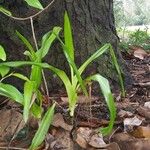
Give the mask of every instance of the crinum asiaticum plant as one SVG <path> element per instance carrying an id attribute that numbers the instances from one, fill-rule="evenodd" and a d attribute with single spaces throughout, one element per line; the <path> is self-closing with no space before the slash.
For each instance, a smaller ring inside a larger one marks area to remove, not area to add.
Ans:
<path id="1" fill-rule="evenodd" d="M 87 80 L 89 82 L 93 81 L 97 81 L 99 83 L 101 90 L 103 94 L 109 110 L 110 112 L 110 122 L 108 127 L 101 129 L 101 130 L 103 134 L 107 134 L 112 130 L 114 122 L 116 115 L 116 110 L 114 102 L 114 98 L 113 98 L 108 80 L 99 74 L 92 75 L 88 77 L 83 80 L 81 76 L 84 71 L 88 65 L 103 54 L 104 52 L 109 51 L 112 58 L 112 61 L 115 67 L 118 74 L 119 79 L 121 88 L 122 90 L 122 94 L 124 97 L 125 93 L 124 86 L 123 84 L 122 73 L 117 61 L 114 51 L 111 45 L 112 44 L 106 44 L 99 49 L 90 57 L 78 68 L 77 67 L 75 63 L 74 49 L 73 40 L 70 22 L 69 19 L 67 12 L 65 12 L 64 19 L 64 42 L 56 35 L 62 46 L 65 57 L 66 55 L 66 60 L 68 61 L 70 68 L 71 77 L 69 81 L 68 82 L 68 86 L 66 86 L 66 90 L 68 95 L 69 102 L 69 106 L 70 114 L 72 117 L 74 114 L 74 109 L 75 109 L 78 98 L 78 94 L 77 92 L 80 87 L 83 91 L 86 97 L 88 97 L 88 93 L 86 87 Z"/>

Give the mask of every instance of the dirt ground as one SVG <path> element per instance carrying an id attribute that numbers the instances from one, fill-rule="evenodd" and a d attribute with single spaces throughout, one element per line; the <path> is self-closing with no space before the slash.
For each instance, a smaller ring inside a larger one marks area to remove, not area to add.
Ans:
<path id="1" fill-rule="evenodd" d="M 104 101 L 102 97 L 94 96 L 91 97 L 91 101 L 86 102 L 84 96 L 79 96 L 79 101 L 75 111 L 75 117 L 70 119 L 67 109 L 67 98 L 63 94 L 50 97 L 50 99 L 57 101 L 59 105 L 57 106 L 52 126 L 50 128 L 45 140 L 39 149 L 44 150 L 83 150 L 81 149 L 90 150 L 96 150 L 94 149 L 103 150 L 150 150 L 150 56 L 148 55 L 142 59 L 134 57 L 133 55 L 123 54 L 123 58 L 126 60 L 131 74 L 133 78 L 133 84 L 131 88 L 127 90 L 127 94 L 125 98 L 121 98 L 121 96 L 118 90 L 114 91 L 115 98 L 117 110 L 117 116 L 114 128 L 112 133 L 106 137 L 102 137 L 102 135 L 97 133 L 100 127 L 108 125 L 109 121 L 109 115 L 108 110 Z M 30 144 L 35 132 L 37 128 L 37 122 L 32 118 L 26 126 L 22 119 L 21 107 L 5 98 L 1 98 L 0 107 L 0 149 L 10 149 L 8 150 L 18 149 L 22 150 L 27 148 Z"/>

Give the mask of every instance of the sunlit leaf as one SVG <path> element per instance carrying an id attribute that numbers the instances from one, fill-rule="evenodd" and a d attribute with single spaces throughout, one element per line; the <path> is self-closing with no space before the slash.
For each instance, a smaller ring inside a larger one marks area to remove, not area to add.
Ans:
<path id="1" fill-rule="evenodd" d="M 32 150 L 36 149 L 44 140 L 50 126 L 50 123 L 51 125 L 53 119 L 54 113 L 55 104 L 53 104 L 48 110 L 45 114 L 42 120 L 36 133 L 32 141 L 32 143 L 29 149 Z"/>
<path id="2" fill-rule="evenodd" d="M 112 94 L 111 91 L 110 87 L 109 82 L 107 79 L 102 76 L 98 74 L 91 76 L 86 79 L 89 80 L 93 80 L 98 82 L 99 84 L 105 99 L 107 105 L 110 113 L 110 119 L 109 126 L 105 128 L 100 129 L 100 131 L 104 134 L 102 135 L 106 135 L 108 134 L 112 131 L 114 123 L 116 116 L 116 109 L 114 99 Z"/>
<path id="3" fill-rule="evenodd" d="M 63 49 L 63 51 L 67 60 L 69 64 L 73 69 L 75 73 L 81 87 L 85 95 L 88 96 L 87 90 L 84 84 L 81 76 L 75 63 L 72 59 L 68 53 L 67 47 L 65 45 L 62 40 L 58 37 L 57 37 L 61 44 Z"/>
<path id="4" fill-rule="evenodd" d="M 30 80 L 24 75 L 19 73 L 13 73 L 12 76 L 14 76 L 23 80 L 28 81 Z"/>
<path id="5" fill-rule="evenodd" d="M 31 81 L 35 81 L 36 83 L 36 87 L 37 89 L 40 85 L 42 81 L 42 68 L 38 66 L 32 66 L 32 68 L 30 78 Z"/>
<path id="6" fill-rule="evenodd" d="M 67 52 L 70 56 L 72 59 L 73 61 L 74 59 L 74 48 L 73 43 L 72 32 L 69 18 L 67 12 L 65 12 L 64 19 L 64 34 L 65 44 L 67 48 Z"/>
<path id="7" fill-rule="evenodd" d="M 53 31 L 51 31 L 45 34 L 42 39 L 42 43 L 41 47 L 36 53 L 36 54 L 39 58 L 41 54 L 41 58 L 45 57 L 47 53 L 48 53 L 50 48 L 52 44 L 56 38 L 56 36 L 58 36 L 61 30 L 61 28 L 59 27 L 55 27 L 54 26 Z"/>
<path id="8" fill-rule="evenodd" d="M 30 104 L 32 99 L 33 91 L 34 93 L 35 82 L 30 81 L 26 81 L 28 82 L 25 82 L 24 89 L 24 104 L 23 117 L 25 122 L 27 122 L 29 116 Z"/>
<path id="9" fill-rule="evenodd" d="M 48 63 L 39 63 L 28 61 L 12 61 L 14 62 L 10 62 L 0 63 L 0 66 L 16 67 L 19 67 L 27 65 L 33 65 L 38 66 L 43 68 L 48 69 L 58 75 L 58 76 L 62 81 L 64 84 L 68 95 L 69 101 L 69 108 L 71 112 L 72 113 L 70 113 L 72 117 L 74 112 L 76 102 L 77 100 L 77 94 L 75 89 L 72 85 L 68 77 L 64 71 L 52 66 L 47 64 Z"/>
<path id="10" fill-rule="evenodd" d="M 43 108 L 35 103 L 34 102 L 31 108 L 31 111 L 33 115 L 37 118 L 41 118 L 41 113 L 42 115 Z"/>
<path id="11" fill-rule="evenodd" d="M 0 44 L 0 59 L 4 61 L 6 60 L 6 54 L 4 49 Z"/>
<path id="12" fill-rule="evenodd" d="M 17 31 L 16 32 L 16 33 L 20 39 L 26 46 L 30 52 L 32 59 L 35 60 L 36 58 L 36 57 L 34 49 L 30 43 L 22 34 Z"/>
<path id="13" fill-rule="evenodd" d="M 10 70 L 10 68 L 6 66 L 0 66 L 0 73 L 3 78 Z"/>
<path id="14" fill-rule="evenodd" d="M 17 90 L 19 89 L 17 89 L 13 86 L 8 84 L 0 83 L 0 95 L 5 96 L 11 99 L 12 100 L 13 100 L 23 105 L 23 95 Z"/>
<path id="15" fill-rule="evenodd" d="M 12 15 L 10 11 L 1 6 L 0 7 L 0 12 L 1 12 L 8 16 L 12 16 Z"/>
<path id="16" fill-rule="evenodd" d="M 39 0 L 25 0 L 28 4 L 29 5 L 35 8 L 42 9 L 43 9 L 43 7 Z"/>

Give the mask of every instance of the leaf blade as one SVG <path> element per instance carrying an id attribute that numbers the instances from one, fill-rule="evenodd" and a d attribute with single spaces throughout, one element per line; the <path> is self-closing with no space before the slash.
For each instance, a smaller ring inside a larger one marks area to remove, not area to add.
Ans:
<path id="1" fill-rule="evenodd" d="M 19 103 L 23 105 L 23 96 L 18 89 L 17 89 L 13 86 L 9 84 L 0 83 L 0 95 L 5 96 L 13 100 L 14 100 Z"/>
<path id="2" fill-rule="evenodd" d="M 4 49 L 0 44 L 0 59 L 4 61 L 6 61 L 6 54 Z"/>
<path id="3" fill-rule="evenodd" d="M 54 113 L 55 104 L 53 104 L 48 110 L 45 114 L 36 133 L 32 141 L 32 143 L 29 149 L 32 150 L 36 149 L 43 141 L 44 140 L 47 133 L 50 125 L 52 121 Z"/>
<path id="4" fill-rule="evenodd" d="M 43 7 L 39 0 L 25 0 L 29 6 L 31 6 L 35 8 L 41 9 L 42 11 Z"/>

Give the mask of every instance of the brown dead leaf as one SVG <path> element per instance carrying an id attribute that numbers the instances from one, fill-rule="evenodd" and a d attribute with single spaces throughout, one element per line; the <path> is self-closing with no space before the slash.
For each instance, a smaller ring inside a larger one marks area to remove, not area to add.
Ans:
<path id="1" fill-rule="evenodd" d="M 76 135 L 77 135 L 77 136 L 75 140 L 77 144 L 81 147 L 86 149 L 88 146 L 88 142 L 90 138 L 90 136 L 92 133 L 93 132 L 92 129 L 88 128 L 85 128 L 82 127 L 78 128 Z"/>
<path id="2" fill-rule="evenodd" d="M 118 134 L 114 134 L 112 138 L 112 141 L 118 143 L 119 146 L 121 150 L 149 150 L 150 148 L 150 139 L 147 139 L 143 138 L 145 139 L 140 138 L 140 139 L 133 137 L 130 135 L 126 133 L 116 133 Z"/>
<path id="3" fill-rule="evenodd" d="M 60 127 L 68 131 L 71 131 L 73 127 L 73 126 L 66 124 L 63 118 L 62 114 L 58 113 L 54 115 L 54 118 L 52 124 L 54 127 Z"/>
<path id="4" fill-rule="evenodd" d="M 82 95 L 81 95 L 79 96 L 78 97 L 78 101 L 77 101 L 79 104 L 88 103 L 95 101 L 99 99 L 99 97 L 93 96 L 92 95 L 91 99 L 89 99 L 86 97 Z M 69 104 L 68 103 L 68 97 L 61 97 L 62 102 L 61 105 Z"/>
<path id="5" fill-rule="evenodd" d="M 150 100 L 149 102 L 145 102 L 144 107 L 149 108 L 150 110 Z"/>
<path id="6" fill-rule="evenodd" d="M 128 118 L 124 119 L 124 131 L 129 132 L 133 131 L 133 127 L 138 126 L 140 126 L 143 120 L 138 118 L 139 117 L 134 116 L 136 117 L 130 118 Z"/>
<path id="7" fill-rule="evenodd" d="M 140 47 L 134 47 L 133 49 L 132 47 L 134 57 L 138 58 L 142 60 L 145 58 L 143 57 L 146 57 L 148 55 L 145 50 Z"/>
<path id="8" fill-rule="evenodd" d="M 150 109 L 149 108 L 140 106 L 137 110 L 140 115 L 148 119 L 150 119 Z"/>
<path id="9" fill-rule="evenodd" d="M 150 127 L 146 127 L 140 126 L 141 127 L 137 127 L 134 131 L 130 133 L 131 135 L 137 138 L 150 138 Z"/>
<path id="10" fill-rule="evenodd" d="M 133 115 L 134 114 L 128 111 L 122 110 L 121 109 L 118 113 L 118 116 L 122 118 L 125 117 L 132 117 Z"/>
<path id="11" fill-rule="evenodd" d="M 89 145 L 95 148 L 106 148 L 107 146 L 103 139 L 103 138 L 102 134 L 97 134 L 97 133 L 93 135 L 92 135 L 88 143 Z"/>

